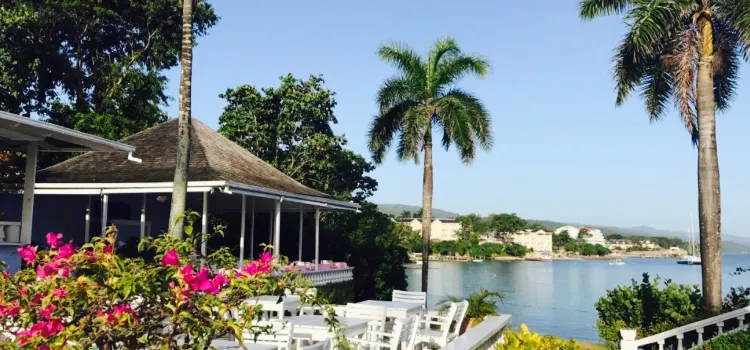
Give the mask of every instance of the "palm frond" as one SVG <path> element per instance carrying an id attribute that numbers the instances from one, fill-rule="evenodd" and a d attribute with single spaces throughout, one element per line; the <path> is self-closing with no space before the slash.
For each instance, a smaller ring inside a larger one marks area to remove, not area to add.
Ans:
<path id="1" fill-rule="evenodd" d="M 494 136 L 491 127 L 491 120 L 490 113 L 480 99 L 470 93 L 458 88 L 453 88 L 444 95 L 447 97 L 453 97 L 459 100 L 466 108 L 468 115 L 468 123 L 473 133 L 473 137 L 478 141 L 480 147 L 486 151 L 490 150 L 494 142 Z"/>
<path id="2" fill-rule="evenodd" d="M 749 60 L 747 48 L 750 44 L 750 0 L 714 0 L 715 17 L 720 19 L 725 25 L 730 27 L 735 30 L 741 42 L 742 49 L 742 53 L 746 60 Z"/>
<path id="3" fill-rule="evenodd" d="M 680 112 L 684 125 L 691 136 L 694 143 L 697 142 L 697 116 L 695 107 L 696 105 L 696 82 L 697 62 L 699 57 L 698 46 L 696 31 L 691 28 L 687 28 L 675 41 L 676 43 L 672 53 L 664 57 L 663 64 L 671 71 L 674 78 L 674 83 L 673 92 L 676 106 Z"/>
<path id="4" fill-rule="evenodd" d="M 622 13 L 627 9 L 630 4 L 631 0 L 582 0 L 579 4 L 580 11 L 579 12 L 579 16 L 584 19 L 592 19 L 595 17 L 602 16 L 617 15 Z"/>
<path id="5" fill-rule="evenodd" d="M 381 114 L 385 113 L 393 107 L 408 101 L 419 101 L 424 99 L 420 94 L 423 90 L 418 86 L 414 86 L 415 82 L 404 76 L 388 78 L 379 89 L 376 100 Z"/>
<path id="6" fill-rule="evenodd" d="M 459 55 L 461 54 L 460 48 L 456 41 L 450 37 L 445 37 L 447 38 L 442 38 L 435 42 L 431 47 L 428 53 L 428 61 L 430 65 L 429 69 L 434 71 L 438 64 L 442 61 L 444 57 Z"/>
<path id="7" fill-rule="evenodd" d="M 401 124 L 401 132 L 397 151 L 397 155 L 400 161 L 406 161 L 412 158 L 416 164 L 419 162 L 419 156 L 423 146 L 428 119 L 424 106 L 414 106 L 405 110 Z"/>
<path id="8" fill-rule="evenodd" d="M 378 54 L 381 59 L 391 64 L 395 67 L 400 70 L 402 75 L 407 79 L 413 81 L 418 85 L 425 86 L 426 78 L 426 65 L 418 53 L 403 43 L 394 43 L 389 45 L 384 45 L 379 48 Z"/>
<path id="9" fill-rule="evenodd" d="M 669 38 L 676 30 L 680 28 L 685 21 L 686 16 L 695 10 L 696 4 L 694 0 L 652 0 L 647 3 L 632 7 L 625 17 L 626 22 L 630 23 L 628 41 L 638 50 L 649 56 L 654 56 L 665 43 L 665 38 Z"/>
<path id="10" fill-rule="evenodd" d="M 469 302 L 466 314 L 466 318 L 475 319 L 481 319 L 487 316 L 497 315 L 497 301 L 502 302 L 504 299 L 504 295 L 499 292 L 492 292 L 486 289 L 480 289 L 482 290 L 472 293 L 468 298 L 464 299 L 456 296 L 448 296 L 442 300 L 437 304 L 440 311 L 445 311 L 450 307 L 451 303 L 456 303 L 465 300 Z"/>
<path id="11" fill-rule="evenodd" d="M 645 101 L 647 112 L 652 122 L 659 121 L 664 116 L 672 96 L 674 81 L 673 76 L 662 60 L 657 60 L 649 64 L 643 78 L 643 88 L 641 92 L 641 96 Z"/>
<path id="12" fill-rule="evenodd" d="M 489 72 L 491 67 L 489 61 L 484 57 L 472 55 L 453 55 L 444 59 L 437 65 L 434 79 L 435 94 L 443 93 L 443 89 L 453 84 L 465 76 L 472 74 L 484 78 Z"/>
<path id="13" fill-rule="evenodd" d="M 436 114 L 435 123 L 442 128 L 442 145 L 447 151 L 452 143 L 456 144 L 462 161 L 466 164 L 470 163 L 473 159 L 474 155 L 474 138 L 469 121 L 468 110 L 467 106 L 460 100 L 454 96 L 446 96 L 439 99 L 436 104 Z"/>
<path id="14" fill-rule="evenodd" d="M 716 108 L 721 111 L 725 111 L 729 109 L 729 105 L 734 97 L 740 64 L 741 60 L 740 56 L 744 47 L 737 32 L 727 24 L 718 20 L 713 20 L 714 36 L 714 54 L 713 65 L 714 91 Z"/>
<path id="15" fill-rule="evenodd" d="M 416 102 L 410 101 L 406 101 L 395 105 L 389 109 L 374 117 L 372 122 L 368 131 L 368 147 L 373 157 L 375 163 L 382 163 L 386 153 L 393 139 L 401 130 L 401 123 L 408 110 L 419 106 Z"/>

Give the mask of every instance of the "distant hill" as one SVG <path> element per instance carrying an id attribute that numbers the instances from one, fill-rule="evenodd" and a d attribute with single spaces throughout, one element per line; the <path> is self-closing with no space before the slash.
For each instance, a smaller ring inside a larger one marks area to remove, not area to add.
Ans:
<path id="1" fill-rule="evenodd" d="M 390 215 L 398 216 L 404 211 L 409 211 L 412 213 L 419 211 L 421 207 L 419 206 L 400 204 L 377 204 L 379 210 L 384 213 Z M 438 218 L 448 218 L 452 219 L 460 215 L 459 214 L 443 210 L 433 208 L 433 217 Z"/>
<path id="2" fill-rule="evenodd" d="M 538 223 L 548 230 L 551 231 L 562 226 L 570 225 L 575 226 L 583 226 L 600 229 L 605 234 L 620 234 L 626 236 L 667 237 L 686 240 L 688 233 L 676 231 L 658 229 L 648 226 L 626 227 L 605 226 L 566 222 L 559 222 L 546 220 L 528 219 L 526 220 L 533 223 Z M 724 234 L 722 238 L 722 250 L 726 253 L 750 252 L 750 237 L 746 237 L 727 234 Z M 399 204 L 378 204 L 378 207 L 381 212 L 391 215 L 398 215 L 405 211 L 409 211 L 413 213 L 419 210 L 419 206 Z M 437 218 L 454 218 L 460 215 L 460 214 L 439 209 L 433 209 L 433 216 Z"/>

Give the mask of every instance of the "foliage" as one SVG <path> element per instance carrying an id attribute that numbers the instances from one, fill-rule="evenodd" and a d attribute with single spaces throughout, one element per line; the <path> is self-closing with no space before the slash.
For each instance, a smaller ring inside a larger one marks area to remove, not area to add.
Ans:
<path id="1" fill-rule="evenodd" d="M 468 299 L 466 299 L 456 296 L 448 296 L 438 304 L 441 311 L 447 310 L 451 304 L 466 300 L 469 302 L 466 314 L 466 318 L 482 321 L 485 317 L 498 315 L 497 308 L 497 301 L 503 302 L 505 296 L 499 292 L 492 292 L 483 288 L 471 294 Z"/>
<path id="2" fill-rule="evenodd" d="M 640 284 L 633 280 L 630 286 L 620 286 L 607 292 L 606 296 L 599 299 L 595 305 L 598 315 L 597 325 L 600 338 L 604 340 L 609 348 L 617 348 L 619 340 L 619 332 L 621 328 L 635 329 L 640 337 L 648 336 L 695 321 L 700 317 L 702 297 L 701 293 L 697 286 L 678 285 L 667 278 L 660 289 L 659 276 L 651 280 L 648 274 L 644 273 Z"/>
<path id="3" fill-rule="evenodd" d="M 298 272 L 286 272 L 284 258 L 275 263 L 270 252 L 265 252 L 258 261 L 250 261 L 240 269 L 236 269 L 236 260 L 224 249 L 205 257 L 200 257 L 194 248 L 204 235 L 192 234 L 192 223 L 197 214 L 188 213 L 189 223 L 185 226 L 186 240 L 176 240 L 167 236 L 143 239 L 142 247 L 156 250 L 156 259 L 147 261 L 142 258 L 127 258 L 118 254 L 114 246 L 117 233 L 112 227 L 105 237 L 97 237 L 79 249 L 63 241 L 62 234 L 49 233 L 47 237 L 48 251 L 27 245 L 18 249 L 26 267 L 11 277 L 7 272 L 0 276 L 0 322 L 3 332 L 12 332 L 15 339 L 6 341 L 2 346 L 10 346 L 12 340 L 25 349 L 44 349 L 68 347 L 109 349 L 116 348 L 178 348 L 178 342 L 185 342 L 180 348 L 204 349 L 215 338 L 228 333 L 242 339 L 244 330 L 256 334 L 269 331 L 253 322 L 261 311 L 242 302 L 260 295 L 284 295 L 284 289 L 306 288 L 307 284 Z M 230 309 L 237 310 L 236 317 L 224 317 Z M 318 302 L 304 296 L 304 303 Z"/>
<path id="4" fill-rule="evenodd" d="M 348 265 L 354 267 L 354 299 L 358 301 L 373 299 L 385 300 L 390 299 L 393 289 L 406 290 L 407 284 L 405 269 L 403 265 L 408 262 L 407 250 L 401 245 L 401 240 L 398 231 L 403 230 L 386 215 L 379 212 L 374 204 L 365 202 L 360 209 L 361 213 L 347 212 L 336 212 L 326 214 L 321 223 L 321 255 L 330 257 L 331 259 L 347 261 Z"/>
<path id="5" fill-rule="evenodd" d="M 588 256 L 603 256 L 611 254 L 611 251 L 607 248 L 599 244 L 594 245 L 586 242 L 580 239 L 576 240 L 571 239 L 566 242 L 563 247 L 567 252 L 572 253 L 577 253 L 581 255 Z"/>
<path id="6" fill-rule="evenodd" d="M 581 228 L 579 231 L 578 236 L 578 240 L 585 240 L 583 239 L 588 238 L 592 237 L 592 234 L 591 234 L 589 229 L 585 228 Z"/>
<path id="7" fill-rule="evenodd" d="M 398 235 L 402 246 L 406 249 L 408 253 L 417 253 L 422 251 L 422 238 L 419 232 L 414 230 L 409 226 L 402 224 L 396 224 L 395 230 L 397 235 Z"/>
<path id="8" fill-rule="evenodd" d="M 570 236 L 568 232 L 569 231 L 563 231 L 558 234 L 553 234 L 553 249 L 558 250 L 566 246 L 568 243 L 573 242 L 573 240 Z"/>
<path id="9" fill-rule="evenodd" d="M 490 230 L 494 232 L 497 238 L 498 236 L 512 234 L 522 230 L 527 227 L 528 224 L 527 221 L 519 217 L 514 213 L 509 214 L 505 213 L 499 214 L 491 214 L 489 218 L 489 226 Z"/>
<path id="10" fill-rule="evenodd" d="M 463 232 L 461 232 L 461 237 L 468 238 L 472 234 L 483 235 L 489 232 L 489 226 L 487 221 L 479 215 L 474 213 L 463 216 L 460 216 L 456 218 L 461 224 Z"/>
<path id="11" fill-rule="evenodd" d="M 7 0 L 0 9 L 0 110 L 27 116 L 36 116 L 43 120 L 111 139 L 119 139 L 164 121 L 167 117 L 161 107 L 167 104 L 165 71 L 177 66 L 181 43 L 181 7 L 178 0 L 87 1 L 79 0 L 41 0 L 37 1 Z M 203 2 L 194 9 L 193 30 L 195 36 L 203 36 L 218 20 L 210 4 Z M 21 157 L 14 155 L 11 163 L 17 171 L 0 164 L 0 184 L 22 183 L 23 179 Z M 66 158 L 66 154 L 45 154 L 40 157 L 40 168 Z"/>
<path id="12" fill-rule="evenodd" d="M 694 349 L 698 350 L 742 350 L 747 349 L 750 345 L 750 328 L 727 334 L 719 335 L 711 339 Z"/>
<path id="13" fill-rule="evenodd" d="M 542 336 L 537 333 L 532 333 L 525 324 L 521 324 L 520 331 L 513 331 L 509 330 L 504 333 L 504 341 L 496 346 L 495 350 L 581 350 L 580 346 L 572 339 L 566 341 L 551 335 Z"/>
<path id="14" fill-rule="evenodd" d="M 473 242 L 469 239 L 460 239 L 456 241 L 440 241 L 431 243 L 431 250 L 433 254 L 445 256 L 457 255 L 466 256 L 466 255 L 479 258 L 486 258 L 496 256 L 512 256 L 521 257 L 525 255 L 528 251 L 526 247 L 522 245 L 514 243 L 505 243 L 501 244 L 495 243 L 485 243 L 479 244 L 478 240 Z"/>
<path id="15" fill-rule="evenodd" d="M 333 283 L 316 287 L 317 291 L 317 296 L 322 299 L 333 305 L 346 305 L 354 300 L 354 281 L 346 281 L 348 282 Z"/>
<path id="16" fill-rule="evenodd" d="M 361 156 L 346 148 L 348 142 L 344 136 L 334 134 L 332 124 L 338 123 L 333 111 L 336 105 L 335 93 L 323 86 L 325 82 L 322 77 L 312 75 L 306 80 L 298 79 L 290 74 L 281 78 L 279 87 L 257 88 L 246 84 L 230 90 L 220 95 L 227 103 L 219 119 L 219 132 L 226 137 L 296 180 L 305 185 L 344 200 L 353 200 L 360 202 L 373 194 L 378 182 L 366 175 L 375 168 Z"/>
<path id="17" fill-rule="evenodd" d="M 750 288 L 740 287 L 731 287 L 729 293 L 725 297 L 723 301 L 723 310 L 728 311 L 734 310 L 745 307 L 750 306 Z"/>
<path id="18" fill-rule="evenodd" d="M 663 237 L 659 236 L 655 237 L 632 235 L 612 234 L 608 234 L 604 236 L 606 240 L 625 240 L 633 242 L 638 242 L 647 240 L 658 245 L 660 247 L 665 248 L 674 247 L 678 247 L 683 249 L 687 249 L 688 243 L 678 238 L 670 237 Z"/>

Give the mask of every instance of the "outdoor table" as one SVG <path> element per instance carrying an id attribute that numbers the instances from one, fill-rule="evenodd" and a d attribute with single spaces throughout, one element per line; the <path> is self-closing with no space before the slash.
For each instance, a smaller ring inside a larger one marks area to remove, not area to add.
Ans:
<path id="1" fill-rule="evenodd" d="M 242 349 L 236 340 L 228 339 L 216 339 L 211 342 L 210 346 L 218 350 L 231 350 Z M 254 343 L 247 343 L 247 342 L 243 345 L 249 350 L 276 350 L 277 346 L 272 344 Z"/>
<path id="2" fill-rule="evenodd" d="M 357 304 L 384 307 L 386 308 L 386 317 L 391 318 L 404 319 L 410 316 L 415 315 L 419 315 L 422 310 L 423 305 L 418 303 L 396 302 L 392 301 L 370 300 L 366 300 Z"/>
<path id="3" fill-rule="evenodd" d="M 326 322 L 326 317 L 321 315 L 303 315 L 286 319 L 283 321 L 294 324 L 294 334 L 310 334 L 313 342 L 319 342 L 330 338 L 334 338 L 335 334 L 330 333 L 329 326 Z M 366 333 L 369 320 L 365 319 L 341 317 L 336 317 L 346 336 L 351 337 L 361 335 Z"/>
<path id="4" fill-rule="evenodd" d="M 283 320 L 285 311 L 289 311 L 292 315 L 296 315 L 301 307 L 301 297 L 292 295 L 283 297 L 281 302 L 279 302 L 279 296 L 261 296 L 250 298 L 244 301 L 243 304 L 254 305 L 258 305 L 262 306 L 262 312 L 277 312 L 279 320 Z M 269 318 L 270 320 L 270 313 Z"/>

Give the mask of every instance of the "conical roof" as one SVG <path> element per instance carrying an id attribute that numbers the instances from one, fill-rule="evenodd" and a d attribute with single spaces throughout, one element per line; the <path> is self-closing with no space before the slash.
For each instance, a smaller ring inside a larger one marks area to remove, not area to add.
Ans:
<path id="1" fill-rule="evenodd" d="M 135 157 L 143 159 L 141 164 L 128 161 L 122 154 L 103 152 L 88 152 L 37 172 L 36 183 L 134 183 L 173 182 L 177 151 L 178 119 L 173 119 L 126 138 L 120 142 L 136 147 Z M 191 146 L 191 156 L 188 174 L 188 181 L 226 181 L 296 194 L 328 198 L 328 195 L 303 185 L 223 136 L 199 121 L 192 119 L 190 128 Z"/>

